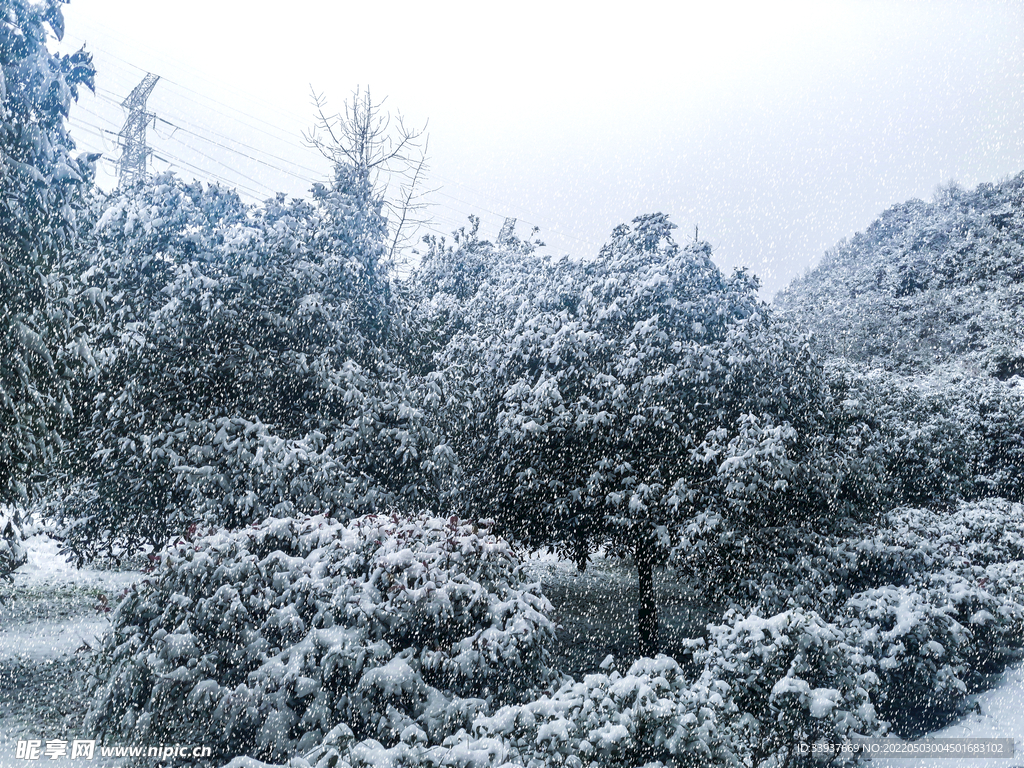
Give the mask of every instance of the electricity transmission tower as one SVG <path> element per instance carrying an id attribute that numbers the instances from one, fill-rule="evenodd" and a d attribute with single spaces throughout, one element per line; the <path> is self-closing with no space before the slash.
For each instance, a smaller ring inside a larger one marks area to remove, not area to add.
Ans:
<path id="1" fill-rule="evenodd" d="M 517 218 L 505 218 L 504 222 L 497 239 L 498 244 L 504 245 L 509 243 L 513 240 Z"/>
<path id="2" fill-rule="evenodd" d="M 119 186 L 126 189 L 145 177 L 147 160 L 150 152 L 146 146 L 146 129 L 149 121 L 156 116 L 146 112 L 146 101 L 160 78 L 156 75 L 147 73 L 141 82 L 136 86 L 122 103 L 122 107 L 128 110 L 128 117 L 119 134 L 119 140 L 122 150 L 119 162 Z"/>

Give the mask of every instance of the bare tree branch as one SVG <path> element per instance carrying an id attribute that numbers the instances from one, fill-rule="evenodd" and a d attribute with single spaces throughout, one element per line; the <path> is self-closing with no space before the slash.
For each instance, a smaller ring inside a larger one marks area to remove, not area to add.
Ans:
<path id="1" fill-rule="evenodd" d="M 341 112 L 331 115 L 325 98 L 311 87 L 311 97 L 315 118 L 313 128 L 303 133 L 304 141 L 336 164 L 346 164 L 362 170 L 380 196 L 388 214 L 390 247 L 389 258 L 413 241 L 414 234 L 425 221 L 415 215 L 427 207 L 424 196 L 435 190 L 420 191 L 427 169 L 427 123 L 420 129 L 410 128 L 400 112 L 394 118 L 383 108 L 387 98 L 374 103 L 369 89 L 356 88 L 344 104 Z M 397 184 L 397 192 L 391 195 L 388 189 Z"/>
<path id="2" fill-rule="evenodd" d="M 395 212 L 395 221 L 394 232 L 388 257 L 393 259 L 398 251 L 414 241 L 416 232 L 426 220 L 419 217 L 417 213 L 426 209 L 428 205 L 423 198 L 437 189 L 417 191 L 427 170 L 427 152 L 429 141 L 425 140 L 419 160 L 414 164 L 406 183 L 401 186 L 399 197 L 394 205 L 389 205 L 389 209 Z"/>

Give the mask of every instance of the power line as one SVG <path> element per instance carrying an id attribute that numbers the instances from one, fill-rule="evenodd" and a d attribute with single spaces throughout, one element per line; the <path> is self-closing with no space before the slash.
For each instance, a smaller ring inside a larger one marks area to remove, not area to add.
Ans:
<path id="1" fill-rule="evenodd" d="M 243 184 L 227 180 L 216 174 L 174 156 L 169 153 L 170 159 L 161 155 L 160 153 L 153 152 L 154 157 L 172 166 L 177 165 L 186 167 L 207 177 L 207 179 L 212 178 L 228 186 L 244 190 L 257 200 L 262 202 L 261 193 L 250 188 Z"/>
<path id="2" fill-rule="evenodd" d="M 177 141 L 187 148 L 207 159 L 227 169 L 233 173 L 249 181 L 258 186 L 263 188 L 272 196 L 276 194 L 275 190 L 259 181 L 237 170 L 219 160 L 184 142 L 179 139 L 175 139 L 172 133 L 171 138 Z"/>
<path id="3" fill-rule="evenodd" d="M 71 128 L 82 127 L 91 128 L 105 140 L 108 133 L 117 136 L 109 129 L 102 126 L 98 126 L 83 120 L 78 120 Z"/>
<path id="4" fill-rule="evenodd" d="M 282 135 L 275 135 L 257 127 L 246 123 L 247 127 L 265 134 L 277 140 L 282 138 L 295 139 L 296 132 L 282 127 L 199 92 L 174 80 L 163 77 L 166 83 L 190 96 L 208 101 L 217 106 L 230 110 L 275 130 Z M 104 50 L 103 55 L 123 63 L 132 68 L 141 72 L 146 71 L 136 65 Z M 231 116 L 216 108 L 207 106 L 205 109 L 238 122 L 243 122 Z M 201 78 L 212 84 L 217 84 L 205 78 Z M 263 103 L 270 108 L 274 108 L 273 105 Z M 127 71 L 121 68 L 122 73 Z"/>
<path id="5" fill-rule="evenodd" d="M 156 120 L 216 146 L 250 160 L 291 176 L 308 184 L 314 184 L 314 180 L 302 175 L 274 165 L 233 147 L 228 146 L 162 117 L 157 117 Z M 186 147 L 230 170 L 273 193 L 272 189 L 266 185 L 233 169 L 222 162 L 190 145 L 176 139 Z M 261 152 L 259 150 L 239 141 L 228 138 L 226 140 L 232 142 L 253 152 Z M 457 214 L 462 213 L 462 211 L 440 204 L 434 203 Z M 471 204 L 448 195 L 444 195 L 467 205 Z M 496 216 L 501 215 L 490 211 L 481 209 Z M 448 223 L 455 224 L 450 220 Z"/>
<path id="6" fill-rule="evenodd" d="M 175 132 L 181 131 L 197 138 L 260 164 L 281 172 L 307 183 L 313 183 L 310 178 L 292 171 L 286 168 L 282 168 L 238 149 L 226 145 L 189 128 L 161 117 L 157 117 L 154 119 L 173 128 Z M 223 137 L 226 141 L 230 141 L 253 152 L 265 154 L 286 163 L 292 162 L 228 137 Z M 170 137 L 201 155 L 231 170 L 235 170 L 221 161 L 178 139 L 172 133 Z M 242 176 L 270 190 L 266 185 L 238 172 Z M 294 167 L 305 168 L 315 174 L 319 172 L 296 163 Z M 117 103 L 104 97 L 109 103 Z M 96 113 L 89 113 L 98 116 Z"/>
<path id="7" fill-rule="evenodd" d="M 218 106 L 230 110 L 275 129 L 281 135 L 276 135 L 244 121 L 213 107 L 203 107 L 208 111 L 243 125 L 252 130 L 263 134 L 277 141 L 284 139 L 291 141 L 295 140 L 297 133 L 281 127 L 214 99 L 174 81 L 164 77 L 163 82 L 169 85 L 174 89 L 179 89 L 191 97 L 204 99 L 212 102 Z M 122 62 L 135 70 L 144 71 L 138 66 L 107 52 L 103 52 L 103 55 Z M 105 100 L 117 104 L 113 97 L 117 95 L 103 87 L 97 87 L 97 95 L 99 96 L 101 92 L 109 95 Z M 115 68 L 127 74 L 127 70 L 115 66 Z"/>
<path id="8" fill-rule="evenodd" d="M 226 150 L 273 169 L 287 174 L 304 181 L 310 181 L 305 177 L 288 170 L 272 164 L 215 140 L 209 138 L 183 127 L 163 118 L 157 117 L 158 120 L 176 129 L 194 136 L 202 140 Z M 238 142 L 242 146 L 247 146 L 242 144 Z"/>
<path id="9" fill-rule="evenodd" d="M 87 130 L 87 133 L 94 135 L 99 139 L 102 146 L 101 158 L 105 160 L 111 160 L 107 156 L 112 150 L 108 146 L 108 139 L 102 128 L 79 120 L 75 127 L 82 127 Z"/>
<path id="10" fill-rule="evenodd" d="M 284 163 L 288 163 L 296 167 L 314 174 L 321 174 L 323 169 L 315 169 L 296 162 L 290 159 L 279 156 L 267 151 L 253 147 L 232 137 L 227 136 L 204 126 L 196 126 L 178 118 L 180 122 L 205 131 L 226 141 L 232 142 L 263 154 Z M 209 140 L 205 137 L 195 133 L 187 128 L 178 126 L 163 118 L 159 118 L 164 122 L 186 132 L 191 133 L 205 140 Z M 113 99 L 101 94 L 99 97 L 111 103 L 115 103 Z"/>
<path id="11" fill-rule="evenodd" d="M 237 181 L 198 166 L 168 152 L 166 156 L 154 150 L 152 156 L 170 166 L 186 168 L 199 173 L 206 178 L 243 191 L 258 202 L 262 202 L 265 198 L 256 190 Z M 450 233 L 438 228 L 433 224 L 442 223 L 457 228 L 465 226 L 465 222 L 458 222 L 444 215 L 435 215 L 432 222 L 419 222 L 416 228 L 443 237 L 448 237 Z M 216 159 L 187 144 L 180 142 L 183 146 L 196 152 L 232 172 L 242 176 L 252 183 L 264 188 L 271 195 L 276 194 L 274 190 L 257 180 L 245 175 Z M 118 136 L 114 131 L 77 119 L 76 126 L 89 128 L 102 139 Z M 99 159 L 116 170 L 119 163 L 108 157 L 104 156 Z"/>
<path id="12" fill-rule="evenodd" d="M 164 157 L 161 153 L 153 151 L 153 157 L 172 166 L 183 166 L 199 173 L 206 177 L 222 183 L 227 186 L 244 190 L 259 203 L 265 199 L 261 197 L 259 192 L 247 186 L 225 178 L 220 175 L 199 167 L 167 152 L 168 157 Z M 419 227 L 442 237 L 447 237 L 446 233 L 426 223 L 421 223 Z"/>
<path id="13" fill-rule="evenodd" d="M 116 123 L 107 116 L 92 110 L 85 106 L 85 104 L 80 103 L 75 106 L 75 112 L 79 111 L 83 111 L 100 119 L 105 120 L 116 127 Z M 71 119 L 73 123 L 76 119 L 72 114 Z"/>
<path id="14" fill-rule="evenodd" d="M 149 123 L 155 116 L 146 111 L 146 102 L 161 77 L 148 73 L 120 105 L 128 110 L 129 114 L 118 136 L 122 149 L 119 165 L 119 184 L 126 189 L 139 181 L 146 176 L 146 165 L 149 154 L 146 144 L 146 129 Z"/>
<path id="15" fill-rule="evenodd" d="M 170 138 L 178 142 L 183 146 L 211 161 L 225 168 L 231 172 L 264 189 L 272 195 L 277 193 L 274 189 L 259 181 L 226 164 L 222 161 L 177 138 L 172 134 Z M 108 129 L 93 125 L 76 119 L 75 123 L 88 125 L 98 132 L 102 138 L 104 134 L 110 136 L 118 136 L 118 134 Z M 177 130 L 181 130 L 202 139 L 206 138 L 194 132 L 180 127 L 162 118 L 155 118 L 170 125 Z M 108 119 L 87 109 L 82 110 L 101 120 Z M 310 184 L 309 180 L 295 174 L 290 174 Z M 195 169 L 199 168 L 194 165 L 185 163 L 182 159 L 181 163 L 186 164 Z M 231 184 L 229 180 L 221 178 L 226 183 Z M 249 158 L 259 162 L 258 158 Z"/>
<path id="16" fill-rule="evenodd" d="M 208 128 L 200 128 L 178 118 L 176 123 L 160 117 L 164 123 L 220 148 L 309 184 L 314 182 L 304 175 L 282 167 L 256 156 L 262 155 L 319 176 L 322 172 L 229 137 Z M 554 227 L 542 227 L 538 224 L 534 213 L 519 205 L 511 204 L 496 196 L 485 193 L 466 184 L 434 174 L 437 179 L 461 187 L 477 196 L 492 200 L 504 208 L 526 213 L 517 217 L 524 223 L 535 226 L 552 235 L 573 240 L 590 248 L 598 247 L 593 242 Z M 163 82 L 191 96 L 212 102 L 245 117 L 258 122 L 291 139 L 295 137 L 291 131 L 207 96 L 175 81 L 164 78 Z M 508 216 L 439 190 L 435 193 L 452 201 L 497 217 L 503 221 Z M 276 140 L 282 138 L 252 124 L 212 107 L 203 108 Z M 116 55 L 104 52 L 102 56 L 107 56 L 138 71 L 145 71 L 136 65 Z M 437 201 L 430 204 L 461 216 L 467 212 Z M 228 166 L 187 143 L 179 141 L 182 145 L 224 167 Z M 118 103 L 111 98 L 114 94 L 101 87 L 99 97 L 112 104 Z M 211 134 L 247 150 L 243 151 L 211 138 L 203 133 Z M 269 189 L 265 184 L 235 171 L 256 185 Z M 127 72 L 122 67 L 114 67 L 122 72 Z M 443 218 L 436 214 L 434 218 Z"/>

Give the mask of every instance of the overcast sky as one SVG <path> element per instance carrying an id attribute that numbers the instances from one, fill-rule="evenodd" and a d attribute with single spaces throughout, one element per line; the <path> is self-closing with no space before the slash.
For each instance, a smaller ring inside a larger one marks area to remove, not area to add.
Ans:
<path id="1" fill-rule="evenodd" d="M 116 135 L 125 117 L 119 103 L 147 71 L 162 76 L 147 105 L 161 119 L 148 133 L 156 170 L 174 167 L 181 176 L 226 180 L 252 200 L 277 190 L 300 196 L 329 170 L 325 160 L 303 144 L 301 133 L 312 125 L 311 85 L 338 109 L 356 86 L 368 86 L 415 125 L 429 120 L 433 229 L 444 234 L 478 213 L 485 236 L 494 237 L 506 215 L 538 226 L 552 253 L 594 255 L 615 225 L 647 212 L 666 211 L 679 226 L 678 240 L 687 240 L 697 225 L 723 267 L 748 266 L 762 278 L 768 298 L 838 241 L 865 227 L 888 205 L 913 197 L 930 198 L 936 185 L 954 178 L 966 187 L 1024 171 L 1024 0 L 952 2 L 734 2 L 598 4 L 539 2 L 509 4 L 394 2 L 383 3 L 307 0 L 275 4 L 216 0 L 141 3 L 136 0 L 74 0 L 66 9 L 65 52 L 86 43 L 97 63 L 97 97 L 86 94 L 72 113 L 72 128 L 80 147 L 117 159 Z M 114 167 L 104 162 L 100 184 L 111 186 Z"/>

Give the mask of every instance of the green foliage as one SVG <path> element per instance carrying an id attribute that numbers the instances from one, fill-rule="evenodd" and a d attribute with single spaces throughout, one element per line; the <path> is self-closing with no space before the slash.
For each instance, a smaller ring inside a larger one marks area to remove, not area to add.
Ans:
<path id="1" fill-rule="evenodd" d="M 181 183 L 168 175 L 97 205 L 94 224 L 75 261 L 65 266 L 83 285 L 77 299 L 89 314 L 94 373 L 77 391 L 78 412 L 86 415 L 66 472 L 74 491 L 64 514 L 64 540 L 78 558 L 135 551 L 143 542 L 157 546 L 199 522 L 235 526 L 273 514 L 367 512 L 399 499 L 417 507 L 436 499 L 435 483 L 449 462 L 429 404 L 437 397 L 437 384 L 431 376 L 410 376 L 393 358 L 392 304 L 388 274 L 381 260 L 387 230 L 364 174 L 339 167 L 333 186 L 315 188 L 310 202 L 275 198 L 257 209 L 244 206 L 232 192 Z"/>
<path id="2" fill-rule="evenodd" d="M 24 501 L 39 469 L 50 461 L 61 440 L 58 427 L 67 414 L 66 385 L 74 361 L 62 354 L 74 339 L 74 322 L 66 299 L 66 287 L 52 271 L 54 260 L 73 237 L 77 201 L 92 175 L 91 157 L 72 158 L 73 143 L 64 125 L 80 85 L 92 88 L 93 72 L 90 55 L 83 51 L 67 56 L 51 55 L 47 49 L 48 29 L 61 38 L 64 26 L 60 0 L 3 0 L 0 4 L 0 264 L 0 388 L 0 502 Z"/>

